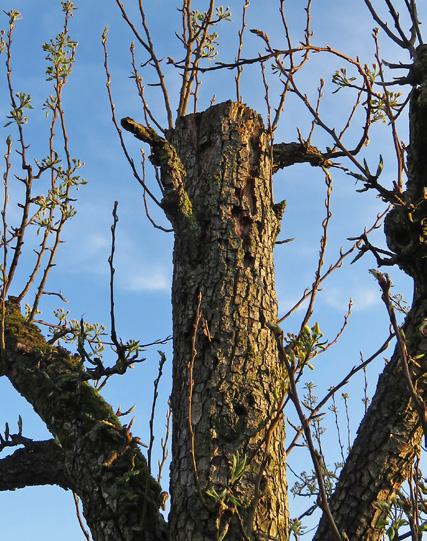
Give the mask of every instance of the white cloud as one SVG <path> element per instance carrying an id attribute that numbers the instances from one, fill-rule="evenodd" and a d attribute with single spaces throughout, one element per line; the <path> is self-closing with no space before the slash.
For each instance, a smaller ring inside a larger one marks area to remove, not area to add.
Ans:
<path id="1" fill-rule="evenodd" d="M 61 267 L 68 273 L 91 275 L 108 284 L 110 271 L 108 261 L 111 251 L 110 217 L 111 213 L 110 202 L 102 199 L 93 204 L 83 202 L 77 217 L 70 225 L 67 235 L 67 249 L 61 255 Z M 141 230 L 135 231 L 133 224 L 124 219 L 119 221 L 118 227 L 116 231 L 116 248 L 114 260 L 115 274 L 115 286 L 117 291 L 132 292 L 142 292 L 146 291 L 161 292 L 170 292 L 171 278 L 170 264 L 163 251 L 141 241 Z M 135 212 L 134 208 L 129 208 L 125 205 L 122 213 L 125 218 L 127 212 Z"/>
<path id="2" fill-rule="evenodd" d="M 344 312 L 347 310 L 349 298 L 351 297 L 353 301 L 353 311 L 364 311 L 380 303 L 381 301 L 381 297 L 378 288 L 356 286 L 349 289 L 337 286 L 334 286 L 327 289 L 322 297 L 325 303 L 329 306 L 340 312 Z"/>
<path id="3" fill-rule="evenodd" d="M 165 270 L 166 269 L 158 268 L 153 270 L 144 269 L 142 272 L 136 273 L 132 270 L 130 271 L 128 275 L 122 275 L 119 279 L 119 285 L 123 290 L 132 292 L 149 291 L 160 291 L 169 292 L 171 287 L 170 280 Z"/>

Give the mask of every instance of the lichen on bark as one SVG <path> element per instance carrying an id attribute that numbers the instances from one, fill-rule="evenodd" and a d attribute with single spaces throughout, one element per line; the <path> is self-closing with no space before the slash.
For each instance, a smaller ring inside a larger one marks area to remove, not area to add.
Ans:
<path id="1" fill-rule="evenodd" d="M 2 356 L 2 369 L 15 388 L 33 407 L 55 438 L 62 452 L 64 476 L 57 476 L 58 483 L 65 478 L 81 498 L 85 516 L 95 541 L 114 539 L 130 541 L 158 541 L 166 538 L 166 531 L 158 510 L 160 506 L 160 488 L 157 482 L 151 478 L 146 461 L 130 431 L 119 422 L 111 407 L 85 379 L 83 366 L 79 359 L 63 349 L 48 345 L 37 327 L 24 319 L 15 303 L 10 303 L 7 307 L 5 321 L 6 348 Z M 145 505 L 147 509 L 145 516 L 141 511 Z"/>

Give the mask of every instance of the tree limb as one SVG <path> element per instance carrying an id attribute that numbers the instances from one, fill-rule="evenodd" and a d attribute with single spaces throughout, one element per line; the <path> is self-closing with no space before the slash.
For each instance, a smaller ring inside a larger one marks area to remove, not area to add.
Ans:
<path id="1" fill-rule="evenodd" d="M 358 434 L 349 454 L 330 502 L 331 510 L 340 530 L 345 532 L 352 541 L 366 540 L 375 541 L 382 539 L 383 530 L 379 522 L 382 515 L 380 502 L 388 502 L 394 493 L 407 478 L 414 459 L 418 452 L 422 434 L 418 412 L 410 393 L 400 360 L 400 350 L 398 346 L 380 378 L 371 404 L 358 430 Z M 415 304 L 408 315 L 403 329 L 408 342 L 408 354 L 413 358 L 423 351 L 425 340 L 419 331 L 421 307 Z M 329 541 L 331 537 L 327 518 L 323 516 L 313 541 Z M 411 363 L 411 371 L 420 371 L 415 364 Z"/>
<path id="2" fill-rule="evenodd" d="M 62 448 L 54 439 L 49 440 L 34 442 L 23 448 L 18 449 L 12 454 L 0 460 L 0 491 L 14 490 L 30 486 L 53 485 L 57 485 L 66 490 L 73 488 L 73 483 L 65 468 L 64 461 L 64 454 Z"/>
<path id="3" fill-rule="evenodd" d="M 308 163 L 313 166 L 330 167 L 332 164 L 318 148 L 304 143 L 291 142 L 293 143 L 282 143 L 273 145 L 273 174 L 283 168 L 299 163 Z"/>
<path id="4" fill-rule="evenodd" d="M 23 319 L 17 303 L 7 302 L 5 329 L 6 349 L 2 352 L 0 368 L 15 388 L 32 406 L 58 441 L 63 451 L 64 465 L 75 491 L 82 501 L 85 517 L 90 528 L 94 539 L 114 539 L 118 541 L 162 541 L 165 537 L 164 522 L 159 512 L 161 487 L 150 475 L 145 458 L 138 448 L 139 440 L 130 433 L 130 426 L 123 426 L 111 408 L 93 387 L 85 381 L 85 370 L 80 358 L 72 355 L 64 349 L 49 346 L 37 327 Z M 145 501 L 147 506 L 146 519 L 142 521 L 141 512 Z"/>
<path id="5" fill-rule="evenodd" d="M 184 187 L 184 183 L 186 172 L 181 160 L 172 144 L 168 141 L 160 136 L 151 128 L 142 125 L 127 116 L 120 121 L 123 128 L 131 133 L 138 139 L 150 145 L 151 149 L 151 154 L 150 159 L 154 166 L 160 166 L 161 174 L 161 181 L 164 191 L 163 198 L 161 203 L 164 211 L 175 228 L 181 224 L 194 233 L 198 233 L 199 227 L 196 220 L 194 219 L 192 203 Z"/>

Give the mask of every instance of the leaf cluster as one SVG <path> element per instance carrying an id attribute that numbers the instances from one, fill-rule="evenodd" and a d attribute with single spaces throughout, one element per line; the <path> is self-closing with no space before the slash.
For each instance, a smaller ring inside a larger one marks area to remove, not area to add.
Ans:
<path id="1" fill-rule="evenodd" d="M 299 334 L 288 333 L 285 339 L 287 345 L 286 349 L 289 356 L 292 367 L 298 370 L 306 366 L 313 370 L 313 366 L 310 361 L 326 348 L 327 342 L 328 341 L 322 340 L 323 334 L 320 329 L 319 324 L 316 322 L 312 327 L 305 325 Z"/>
<path id="2" fill-rule="evenodd" d="M 3 126 L 6 127 L 15 122 L 18 126 L 21 126 L 28 123 L 28 117 L 25 112 L 27 110 L 33 109 L 31 102 L 31 95 L 23 92 L 19 92 L 14 95 L 17 99 L 10 112 L 7 116 L 8 122 Z"/>
<path id="3" fill-rule="evenodd" d="M 208 19 L 208 12 L 193 10 L 191 13 L 191 20 L 192 32 L 195 37 L 196 49 L 201 59 L 213 60 L 218 54 L 218 33 L 214 32 L 204 34 L 204 30 L 209 23 L 209 26 L 213 26 L 223 21 L 231 21 L 231 11 L 228 7 L 218 6 L 216 9 L 216 19 L 209 22 Z"/>
<path id="4" fill-rule="evenodd" d="M 59 83 L 64 84 L 68 76 L 70 75 L 75 58 L 77 42 L 71 39 L 67 31 L 63 31 L 54 38 L 43 44 L 43 51 L 47 53 L 45 58 L 48 62 L 48 65 L 46 69 L 46 80 L 49 81 L 53 80 Z"/>

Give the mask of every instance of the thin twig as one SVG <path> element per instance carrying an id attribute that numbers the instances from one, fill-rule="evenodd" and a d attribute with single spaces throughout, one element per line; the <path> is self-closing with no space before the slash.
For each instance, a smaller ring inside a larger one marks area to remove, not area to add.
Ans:
<path id="1" fill-rule="evenodd" d="M 142 77 L 139 72 L 136 66 L 135 55 L 135 48 L 133 40 L 130 46 L 131 61 L 132 71 L 133 73 L 132 78 L 134 78 L 137 91 L 142 103 L 144 111 L 144 115 L 147 126 L 151 127 L 149 120 L 153 122 L 159 131 L 165 134 L 165 131 L 160 124 L 156 119 L 151 111 L 145 98 L 144 90 L 144 86 L 142 81 Z"/>
<path id="2" fill-rule="evenodd" d="M 1 304 L 1 352 L 0 359 L 3 363 L 6 349 L 5 338 L 6 299 L 8 284 L 7 266 L 8 250 L 6 239 L 7 233 L 7 217 L 8 195 L 9 174 L 11 169 L 11 164 L 10 160 L 12 147 L 12 141 L 9 136 L 6 141 L 6 152 L 4 156 L 5 164 L 5 170 L 3 174 L 3 184 L 4 188 L 3 193 L 4 198 L 2 212 L 1 210 L 2 222 L 2 236 L 3 258 L 1 273 L 2 275 Z"/>
<path id="3" fill-rule="evenodd" d="M 75 510 L 79 525 L 82 532 L 84 536 L 87 541 L 91 541 L 91 539 L 89 533 L 86 529 L 84 525 L 84 523 L 80 513 L 79 504 L 79 499 L 77 494 L 73 491 L 72 493 L 75 507 Z"/>
<path id="4" fill-rule="evenodd" d="M 409 365 L 411 358 L 408 352 L 405 337 L 397 322 L 394 308 L 390 296 L 391 281 L 388 275 L 377 270 L 370 270 L 375 277 L 382 291 L 382 299 L 386 307 L 389 317 L 391 325 L 396 336 L 402 369 L 408 385 L 408 389 L 413 400 L 419 416 L 420 424 L 423 429 L 426 440 L 427 438 L 427 424 L 425 404 L 415 387 L 410 372 Z"/>
<path id="5" fill-rule="evenodd" d="M 21 255 L 31 202 L 31 196 L 33 177 L 32 166 L 27 162 L 26 153 L 28 147 L 25 142 L 24 137 L 23 122 L 16 122 L 19 136 L 21 163 L 21 167 L 26 173 L 26 177 L 23 181 L 25 188 L 24 202 L 21 206 L 22 210 L 22 215 L 21 222 L 16 231 L 16 244 L 14 248 L 14 254 L 9 269 L 7 282 L 3 284 L 3 297 L 7 298 L 7 292 L 13 280 L 18 264 Z M 9 98 L 12 110 L 16 110 L 18 106 L 15 97 L 15 93 L 12 80 L 12 56 L 11 54 L 15 21 L 11 16 L 6 43 L 6 57 L 7 83 L 9 94 Z"/>
<path id="6" fill-rule="evenodd" d="M 189 34 L 189 38 L 186 44 L 186 54 L 185 67 L 183 75 L 183 81 L 180 93 L 180 100 L 178 110 L 178 116 L 181 117 L 185 115 L 187 110 L 188 104 L 191 94 L 192 86 L 198 71 L 199 62 L 203 57 L 203 50 L 205 46 L 209 29 L 212 23 L 212 17 L 215 3 L 214 0 L 210 0 L 208 9 L 205 15 L 203 22 L 197 32 L 193 34 L 192 25 L 192 14 L 187 8 L 187 22 Z M 193 43 L 197 44 L 193 51 Z"/>
<path id="7" fill-rule="evenodd" d="M 370 12 L 374 20 L 384 31 L 391 40 L 397 44 L 402 48 L 408 48 L 409 42 L 405 35 L 402 40 L 395 34 L 391 31 L 386 22 L 384 22 L 373 7 L 371 0 L 364 0 L 364 1 Z"/>
<path id="8" fill-rule="evenodd" d="M 54 261 L 56 254 L 61 242 L 61 235 L 64 224 L 72 215 L 69 208 L 69 194 L 73 184 L 70 177 L 75 166 L 75 161 L 73 161 L 71 156 L 68 135 L 66 127 L 65 116 L 62 100 L 62 95 L 63 89 L 67 82 L 69 74 L 75 58 L 75 49 L 72 49 L 69 60 L 70 70 L 65 76 L 60 66 L 55 64 L 54 77 L 54 87 L 56 103 L 56 109 L 58 113 L 63 143 L 63 151 L 65 156 L 67 167 L 67 180 L 61 202 L 60 207 L 61 216 L 57 224 L 54 229 L 54 239 L 53 244 L 49 249 L 50 253 L 42 275 L 34 300 L 31 312 L 29 317 L 29 321 L 33 320 L 38 310 L 38 306 L 51 270 L 55 265 Z M 67 36 L 70 12 L 66 11 L 64 19 L 63 34 Z"/>
<path id="9" fill-rule="evenodd" d="M 154 434 L 154 427 L 155 413 L 158 396 L 158 389 L 159 385 L 163 372 L 163 368 L 166 361 L 166 357 L 163 352 L 159 351 L 160 359 L 158 369 L 158 373 L 157 377 L 154 381 L 153 388 L 153 395 L 151 413 L 149 423 L 149 432 L 150 434 L 149 445 L 147 453 L 147 460 L 150 473 L 151 473 L 151 462 L 153 446 L 155 437 Z"/>
<path id="10" fill-rule="evenodd" d="M 187 405 L 188 411 L 188 428 L 190 436 L 190 451 L 193 473 L 199 497 L 202 503 L 205 504 L 205 499 L 202 493 L 198 473 L 195 444 L 195 434 L 193 428 L 193 395 L 194 381 L 193 376 L 194 366 L 197 355 L 197 336 L 200 324 L 202 320 L 201 304 L 202 302 L 202 294 L 200 290 L 197 297 L 197 304 L 196 308 L 192 339 L 192 349 L 191 358 L 188 364 L 188 401 Z"/>
<path id="11" fill-rule="evenodd" d="M 294 377 L 294 373 L 291 367 L 288 356 L 283 344 L 283 333 L 275 331 L 274 333 L 276 340 L 279 353 L 279 357 L 281 361 L 286 368 L 289 379 L 289 393 L 298 415 L 311 457 L 316 475 L 319 489 L 320 506 L 326 517 L 331 529 L 331 533 L 336 541 L 343 541 L 343 538 L 332 515 L 328 500 L 327 493 L 323 476 L 323 467 L 320 456 L 314 445 L 308 421 L 303 411 L 299 397 Z"/>
<path id="12" fill-rule="evenodd" d="M 348 250 L 344 251 L 341 249 L 338 257 L 334 263 L 329 266 L 328 270 L 324 272 L 319 281 L 319 286 L 331 274 L 336 270 L 341 267 L 344 260 L 352 253 L 361 246 L 363 241 L 358 236 L 358 240 L 356 240 Z M 312 293 L 312 289 L 306 289 L 297 302 L 282 316 L 278 319 L 277 324 L 281 323 L 292 315 Z M 376 216 L 376 220 L 370 228 L 365 231 L 367 235 L 374 230 L 378 229 L 384 217 L 389 209 L 387 209 Z"/>
<path id="13" fill-rule="evenodd" d="M 151 475 L 151 467 L 152 453 L 154 441 L 154 425 L 156 405 L 158 396 L 158 388 L 163 372 L 163 368 L 167 358 L 163 352 L 159 351 L 160 358 L 157 377 L 154 382 L 153 389 L 153 395 L 151 413 L 149 423 L 149 433 L 150 435 L 147 453 L 147 462 L 149 471 Z M 145 494 L 142 515 L 142 522 L 144 525 L 148 506 L 148 494 L 151 477 L 152 476 L 148 475 L 145 484 Z"/>
<path id="14" fill-rule="evenodd" d="M 146 190 L 143 186 L 143 200 L 146 216 L 149 221 L 155 229 L 158 229 L 164 232 L 169 233 L 173 232 L 173 228 L 166 228 L 156 223 L 154 219 L 151 216 L 149 209 L 146 194 Z M 142 179 L 145 185 L 146 174 L 145 163 L 145 153 L 143 149 L 141 149 L 141 159 L 142 175 Z M 161 186 L 161 183 L 158 184 Z"/>
<path id="15" fill-rule="evenodd" d="M 134 162 L 130 155 L 124 142 L 122 131 L 117 121 L 115 111 L 115 107 L 112 96 L 111 87 L 111 75 L 109 70 L 107 42 L 107 30 L 105 27 L 102 37 L 102 42 L 104 53 L 104 66 L 106 78 L 106 85 L 111 114 L 113 123 L 119 138 L 120 144 L 124 154 L 131 168 L 133 174 L 135 178 L 155 203 L 162 209 L 160 202 L 146 185 L 143 179 L 139 175 Z"/>
<path id="16" fill-rule="evenodd" d="M 394 147 L 397 160 L 397 180 L 394 184 L 399 193 L 403 193 L 403 181 L 404 159 L 404 152 L 402 148 L 397 130 L 396 122 L 390 103 L 389 95 L 387 89 L 384 89 L 384 94 L 385 112 L 390 122 Z M 377 61 L 381 82 L 384 83 L 385 81 L 383 69 L 383 65 L 381 60 L 379 47 L 378 36 L 376 32 L 373 33 L 375 45 L 375 57 Z"/>
<path id="17" fill-rule="evenodd" d="M 332 398 L 332 406 L 330 406 L 330 410 L 333 412 L 334 416 L 335 424 L 340 451 L 341 457 L 343 463 L 345 462 L 344 449 L 344 448 L 341 437 L 341 432 L 340 425 L 338 417 L 338 410 L 335 399 L 335 394 L 333 394 L 331 398 Z"/>
<path id="18" fill-rule="evenodd" d="M 130 19 L 125 9 L 121 0 L 115 0 L 118 6 L 124 19 L 135 36 L 138 41 L 148 53 L 159 79 L 159 85 L 162 91 L 163 98 L 167 114 L 169 128 L 173 128 L 173 118 L 166 86 L 163 73 L 160 64 L 160 62 L 155 52 L 154 48 L 146 21 L 146 19 L 141 0 L 139 0 L 139 5 L 140 13 L 147 41 L 144 40 L 133 23 Z"/>
<path id="19" fill-rule="evenodd" d="M 49 226 L 45 227 L 43 238 L 40 244 L 40 248 L 37 252 L 37 257 L 32 271 L 22 291 L 18 296 L 19 303 L 21 302 L 28 292 L 38 273 L 42 263 L 44 255 L 47 249 L 47 243 L 53 228 L 51 227 L 54 217 L 55 204 L 51 204 L 49 207 L 49 212 L 47 220 Z M 52 162 L 55 156 L 54 146 L 55 132 L 55 128 L 58 117 L 58 101 L 57 101 L 52 115 L 52 119 L 50 124 L 49 137 L 49 157 Z M 54 193 L 56 189 L 56 173 L 53 166 L 51 168 L 51 192 Z M 28 223 L 32 223 L 32 219 L 30 219 Z"/>
<path id="20" fill-rule="evenodd" d="M 238 49 L 236 59 L 236 63 L 240 63 L 241 55 L 243 48 L 243 38 L 246 27 L 246 17 L 248 8 L 250 4 L 250 0 L 244 0 L 242 11 L 242 20 L 241 27 L 238 33 Z M 243 70 L 243 66 L 237 66 L 237 73 L 235 77 L 236 93 L 236 101 L 241 103 L 240 85 L 240 81 Z"/>
<path id="21" fill-rule="evenodd" d="M 325 174 L 325 180 L 327 191 L 325 202 L 326 216 L 322 222 L 322 234 L 320 244 L 319 256 L 314 280 L 311 289 L 311 294 L 306 312 L 301 324 L 301 328 L 300 333 L 302 330 L 309 321 L 313 312 L 315 299 L 319 289 L 319 285 L 322 277 L 321 272 L 323 267 L 328 237 L 328 229 L 332 213 L 330 209 L 331 196 L 332 192 L 332 178 L 326 168 L 322 168 Z"/>
<path id="22" fill-rule="evenodd" d="M 167 446 L 170 434 L 170 427 L 171 417 L 172 413 L 170 405 L 170 401 L 168 401 L 168 407 L 166 415 L 166 420 L 165 437 L 161 439 L 161 445 L 162 453 L 161 458 L 158 462 L 158 467 L 157 482 L 160 484 L 162 476 L 162 471 L 169 454 Z"/>
<path id="23" fill-rule="evenodd" d="M 309 417 L 306 419 L 309 424 L 318 415 L 320 411 L 336 392 L 348 383 L 350 380 L 356 373 L 365 368 L 382 353 L 387 349 L 391 341 L 394 337 L 394 334 L 390 334 L 388 337 L 378 350 L 365 361 L 364 361 L 357 366 L 353 367 L 341 381 L 333 387 L 329 389 L 328 393 L 318 403 L 312 410 Z M 303 432 L 303 428 L 300 428 L 289 445 L 285 454 L 289 454 L 296 444 L 296 443 Z"/>
<path id="24" fill-rule="evenodd" d="M 116 331 L 115 318 L 114 286 L 114 276 L 115 272 L 114 263 L 115 248 L 116 236 L 116 228 L 118 220 L 117 209 L 119 203 L 115 200 L 113 207 L 112 216 L 113 214 L 113 223 L 111 227 L 111 252 L 108 261 L 110 272 L 110 311 L 111 333 L 111 339 L 116 348 L 119 355 L 121 354 L 122 344 L 118 340 Z"/>

